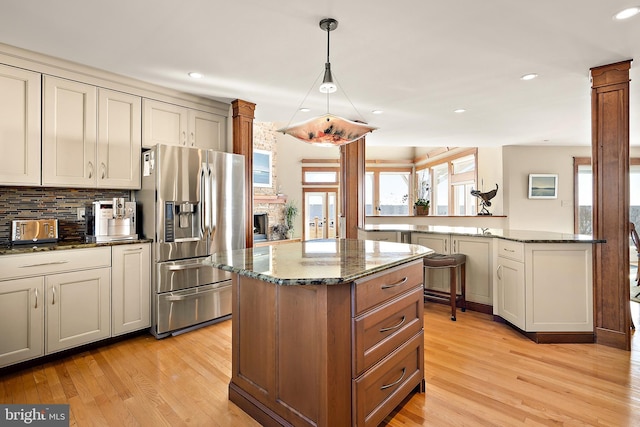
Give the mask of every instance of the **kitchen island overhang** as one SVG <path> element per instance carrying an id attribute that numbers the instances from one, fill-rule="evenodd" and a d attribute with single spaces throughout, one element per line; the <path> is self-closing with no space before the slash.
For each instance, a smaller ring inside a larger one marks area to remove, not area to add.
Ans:
<path id="1" fill-rule="evenodd" d="M 328 426 L 377 425 L 413 390 L 424 390 L 423 275 L 422 258 L 433 251 L 420 245 L 347 239 L 328 239 L 293 243 L 286 245 L 245 249 L 216 254 L 211 258 L 214 266 L 233 273 L 232 350 L 232 377 L 229 386 L 229 399 L 264 425 L 305 425 Z"/>

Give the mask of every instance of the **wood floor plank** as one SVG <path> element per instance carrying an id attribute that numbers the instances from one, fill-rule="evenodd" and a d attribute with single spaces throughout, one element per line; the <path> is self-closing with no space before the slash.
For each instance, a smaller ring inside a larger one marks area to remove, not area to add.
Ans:
<path id="1" fill-rule="evenodd" d="M 442 426 L 478 426 L 497 427 L 532 426 L 637 426 L 640 418 L 640 335 L 632 338 L 632 351 L 628 352 L 594 344 L 536 344 L 507 325 L 493 321 L 490 315 L 468 311 L 458 314 L 456 322 L 450 322 L 447 306 L 429 303 L 425 307 L 425 367 L 426 393 L 413 393 L 382 424 L 392 427 Z M 161 340 L 145 334 L 31 367 L 0 375 L 0 403 L 69 403 L 71 411 L 70 425 L 81 427 L 95 425 L 120 426 L 200 426 L 213 427 L 260 426 L 228 399 L 228 385 L 231 374 L 231 320 Z"/>

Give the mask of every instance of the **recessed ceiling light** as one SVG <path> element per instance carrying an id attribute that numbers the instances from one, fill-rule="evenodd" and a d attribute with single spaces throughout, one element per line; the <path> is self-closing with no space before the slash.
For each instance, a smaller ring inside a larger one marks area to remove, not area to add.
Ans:
<path id="1" fill-rule="evenodd" d="M 640 13 L 640 6 L 635 6 L 637 7 L 631 7 L 623 10 L 619 12 L 614 15 L 614 19 L 619 20 L 624 20 L 632 17 Z"/>
<path id="2" fill-rule="evenodd" d="M 534 73 L 531 73 L 521 76 L 522 81 L 523 80 L 530 80 L 534 79 L 538 77 L 538 74 Z"/>
<path id="3" fill-rule="evenodd" d="M 460 108 L 453 111 L 456 113 L 464 113 L 466 110 L 462 108 Z"/>
<path id="4" fill-rule="evenodd" d="M 372 110 L 372 113 L 375 114 L 380 115 L 378 114 L 383 114 L 383 111 L 381 110 Z"/>
<path id="5" fill-rule="evenodd" d="M 191 72 L 187 74 L 192 78 L 197 79 L 204 77 L 203 76 L 201 73 L 195 72 Z"/>
<path id="6" fill-rule="evenodd" d="M 303 107 L 298 110 L 301 112 L 310 112 L 311 110 L 309 108 Z"/>

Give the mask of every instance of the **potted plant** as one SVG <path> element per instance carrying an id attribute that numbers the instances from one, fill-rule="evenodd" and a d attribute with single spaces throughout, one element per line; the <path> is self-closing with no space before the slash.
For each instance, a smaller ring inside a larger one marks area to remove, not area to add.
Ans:
<path id="1" fill-rule="evenodd" d="M 284 204 L 284 209 L 285 223 L 288 230 L 289 238 L 293 238 L 294 226 L 294 222 L 295 218 L 298 214 L 298 208 L 293 200 Z"/>
<path id="2" fill-rule="evenodd" d="M 417 183 L 414 189 L 413 193 L 413 197 L 414 215 L 418 215 L 421 216 L 429 214 L 430 203 L 429 190 L 429 184 L 425 179 L 420 179 Z M 410 195 L 406 194 L 403 197 L 403 201 L 407 201 Z"/>
<path id="3" fill-rule="evenodd" d="M 430 202 L 428 199 L 422 198 L 418 198 L 414 203 L 414 211 L 415 215 L 427 215 L 429 214 Z"/>

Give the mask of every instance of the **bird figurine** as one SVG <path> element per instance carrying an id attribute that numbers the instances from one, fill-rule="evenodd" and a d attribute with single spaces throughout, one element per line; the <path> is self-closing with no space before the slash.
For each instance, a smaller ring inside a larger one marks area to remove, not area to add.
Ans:
<path id="1" fill-rule="evenodd" d="M 471 190 L 470 194 L 481 199 L 481 204 L 482 208 L 478 214 L 479 215 L 491 215 L 487 208 L 487 207 L 491 206 L 490 200 L 496 196 L 498 189 L 498 185 L 496 182 L 496 188 L 490 191 L 486 192 L 482 192 L 479 190 Z"/>

